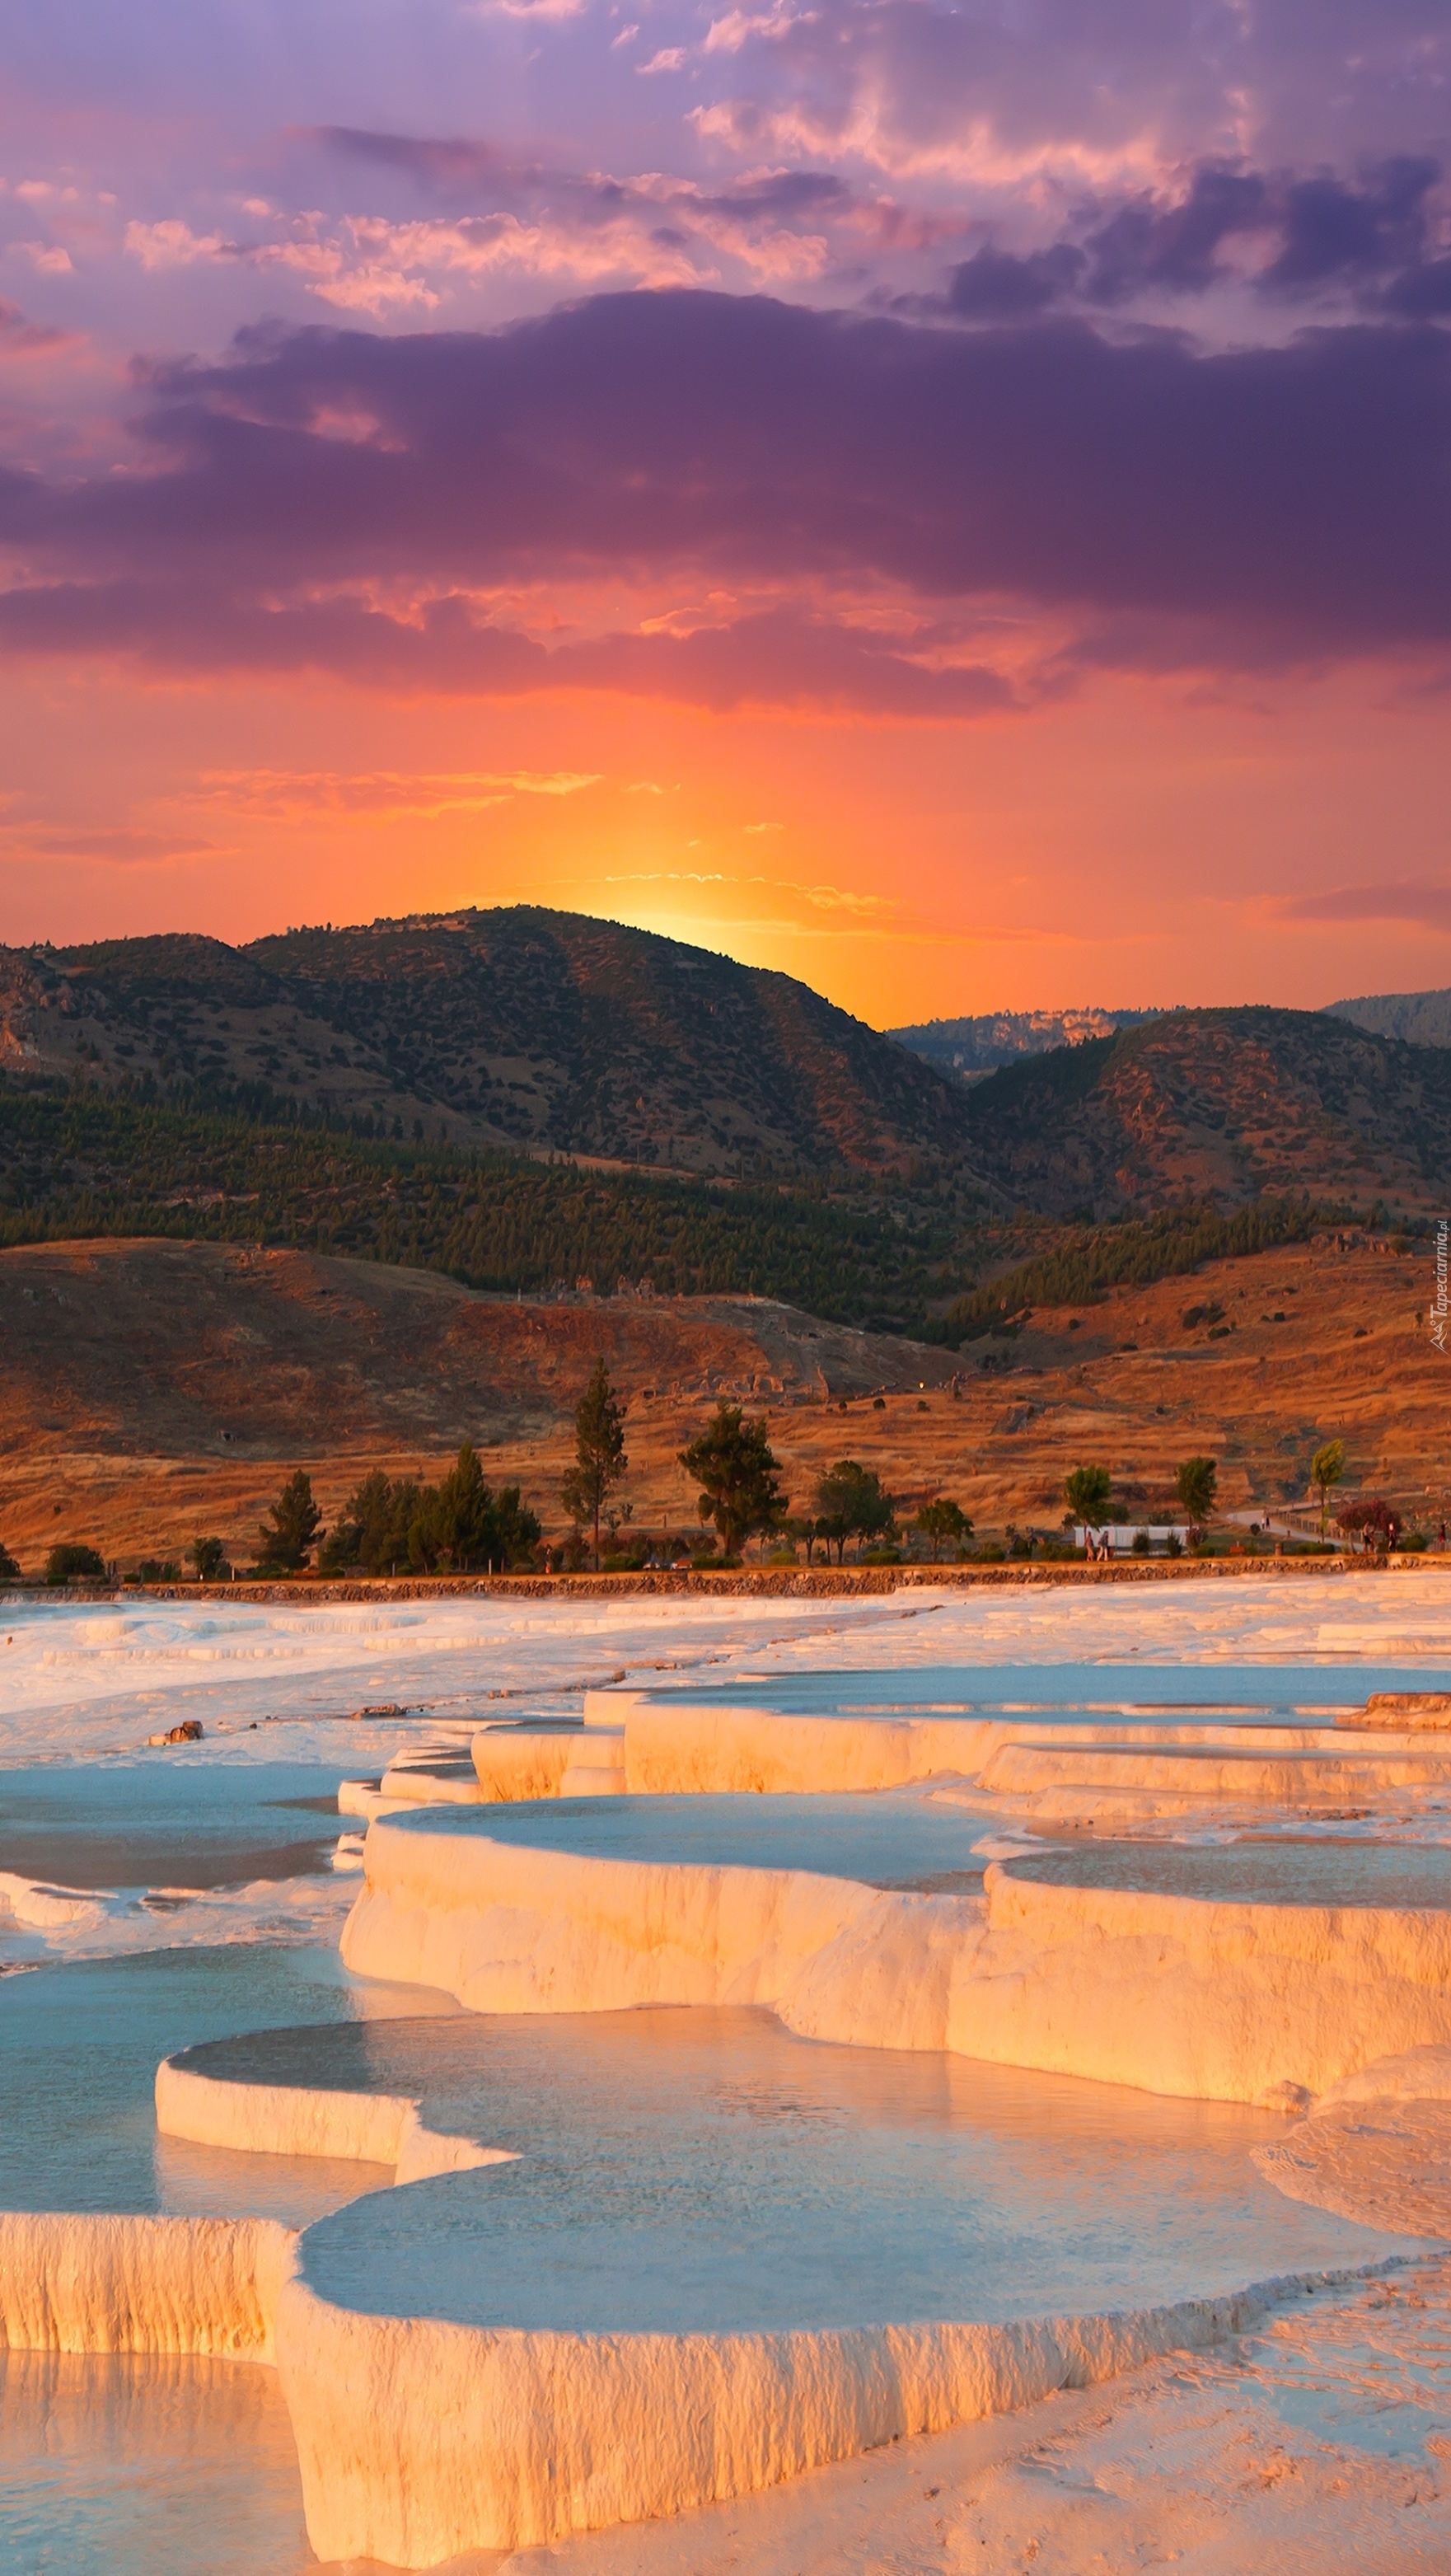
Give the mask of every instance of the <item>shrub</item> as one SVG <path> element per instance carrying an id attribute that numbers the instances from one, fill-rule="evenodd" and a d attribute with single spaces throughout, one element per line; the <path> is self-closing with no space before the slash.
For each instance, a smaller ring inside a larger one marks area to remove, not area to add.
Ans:
<path id="1" fill-rule="evenodd" d="M 21 1580 L 21 1570 L 17 1561 L 1 1540 L 0 1543 L 0 1581 L 11 1582 Z"/>
<path id="2" fill-rule="evenodd" d="M 1397 1545 L 1403 1525 L 1402 1516 L 1383 1496 L 1371 1496 L 1347 1505 L 1337 1516 L 1337 1526 L 1352 1539 L 1359 1534 L 1366 1549 L 1387 1550 Z"/>
<path id="3" fill-rule="evenodd" d="M 49 1585 L 63 1585 L 74 1580 L 106 1580 L 106 1566 L 96 1549 L 86 1544 L 74 1543 L 59 1543 L 51 1549 L 47 1562 L 44 1580 Z"/>
<path id="4" fill-rule="evenodd" d="M 1137 1556 L 1146 1557 L 1151 1553 L 1151 1543 L 1147 1530 L 1143 1528 L 1138 1528 L 1131 1543 L 1131 1553 Z"/>
<path id="5" fill-rule="evenodd" d="M 639 1572 L 644 1568 L 652 1552 L 652 1541 L 644 1531 L 631 1533 L 622 1544 L 617 1544 L 605 1553 L 603 1560 L 603 1570 L 613 1572 Z"/>

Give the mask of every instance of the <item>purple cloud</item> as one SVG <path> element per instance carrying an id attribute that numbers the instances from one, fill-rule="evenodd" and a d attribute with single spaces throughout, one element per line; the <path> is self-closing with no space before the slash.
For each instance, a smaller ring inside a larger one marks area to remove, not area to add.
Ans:
<path id="1" fill-rule="evenodd" d="M 1367 323 L 1308 332 L 1287 346 L 1200 355 L 1172 333 L 1109 339 L 1072 320 L 967 332 L 699 293 L 605 296 L 499 332 L 394 337 L 322 329 L 244 333 L 228 363 L 153 370 L 141 430 L 145 471 L 55 485 L 19 472 L 0 476 L 0 534 L 24 573 L 0 604 L 0 631 L 14 649 L 153 651 L 166 661 L 215 626 L 229 656 L 363 670 L 378 652 L 392 671 L 439 656 L 479 687 L 555 684 L 567 668 L 585 685 L 618 685 L 604 670 L 705 670 L 708 702 L 730 702 L 724 643 L 618 637 L 553 653 L 472 622 L 456 594 L 494 584 L 661 579 L 793 595 L 803 671 L 820 671 L 831 635 L 859 686 L 952 698 L 911 645 L 866 641 L 860 600 L 876 586 L 957 608 L 1004 597 L 1081 622 L 1138 620 L 1151 664 L 1155 621 L 1172 630 L 1176 659 L 1191 629 L 1203 659 L 1297 661 L 1447 643 L 1451 623 L 1451 340 L 1435 328 Z M 770 648 L 788 629 L 737 619 L 718 626 L 789 694 L 789 660 Z M 412 623 L 332 594 L 403 580 L 425 604 Z"/>
<path id="2" fill-rule="evenodd" d="M 726 712 L 748 705 L 818 708 L 911 718 L 967 718 L 1013 709 L 1016 695 L 999 674 L 983 666 L 918 657 L 870 628 L 782 608 L 678 634 L 612 632 L 590 640 L 547 647 L 520 631 L 479 618 L 466 598 L 445 594 L 412 620 L 350 600 L 275 607 L 185 585 L 58 583 L 0 592 L 0 651 L 30 656 L 109 653 L 196 674 L 324 672 L 394 693 L 506 697 L 565 690 L 611 691 Z"/>
<path id="3" fill-rule="evenodd" d="M 1334 288 L 1364 304 L 1418 316 L 1443 311 L 1448 261 L 1438 256 L 1431 200 L 1443 173 L 1429 157 L 1400 156 L 1350 182 L 1328 176 L 1287 179 L 1213 162 L 1197 167 L 1182 198 L 1137 195 L 1107 214 L 1080 214 L 1075 230 L 1048 247 L 1017 255 L 989 243 L 951 270 L 944 295 L 900 299 L 899 310 L 976 320 L 1019 319 L 1055 307 L 1123 306 L 1138 298 L 1197 298 L 1213 288 L 1243 284 L 1282 301 L 1321 299 Z M 1251 260 L 1253 245 L 1271 245 L 1273 257 Z"/>
<path id="4" fill-rule="evenodd" d="M 485 140 L 416 138 L 351 128 L 319 128 L 317 139 L 345 158 L 402 172 L 426 192 L 455 210 L 486 211 L 544 193 L 611 218 L 623 210 L 646 211 L 673 204 L 739 220 L 817 220 L 851 210 L 859 201 L 857 194 L 836 172 L 800 169 L 752 174 L 729 186 L 713 188 L 696 183 L 645 183 L 554 168 L 536 160 L 512 158 Z"/>
<path id="5" fill-rule="evenodd" d="M 1443 932 L 1451 929 L 1451 885 L 1422 881 L 1402 881 L 1373 885 L 1350 886 L 1286 900 L 1278 907 L 1281 917 L 1299 921 L 1337 924 L 1373 921 L 1404 922 Z"/>

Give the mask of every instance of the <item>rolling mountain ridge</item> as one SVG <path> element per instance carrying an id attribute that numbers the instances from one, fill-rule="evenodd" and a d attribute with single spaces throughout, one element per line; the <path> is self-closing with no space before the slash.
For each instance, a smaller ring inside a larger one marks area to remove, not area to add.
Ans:
<path id="1" fill-rule="evenodd" d="M 648 933 L 580 916 L 521 907 L 376 922 L 369 927 L 288 931 L 238 948 L 195 935 L 141 938 L 56 949 L 0 949 L 0 1071 L 89 1078 L 108 1088 L 149 1078 L 161 1092 L 291 1102 L 374 1135 L 582 1155 L 705 1174 L 763 1162 L 791 1170 L 889 1171 L 925 1155 L 959 1159 L 965 1142 L 966 1106 L 955 1083 L 797 981 Z"/>
<path id="2" fill-rule="evenodd" d="M 1102 1221 L 1192 1205 L 1230 1211 L 1262 1197 L 1427 1216 L 1451 1195 L 1451 1051 L 1364 1029 L 1343 1014 L 1262 1007 L 1055 1017 L 1125 1023 L 962 1080 L 865 1025 L 793 979 L 593 918 L 516 907 L 284 933 L 237 948 L 193 934 L 0 952 L 0 1215 L 12 1242 L 55 1231 L 181 1231 L 189 1209 L 220 1233 L 433 1263 L 484 1283 L 635 1268 L 716 1293 L 763 1284 L 801 1302 L 822 1285 L 791 1253 L 829 1256 L 833 1311 L 853 1311 L 842 1267 L 862 1210 L 861 1286 L 893 1278 L 930 1304 L 981 1266 L 980 1220 Z M 501 1156 L 598 1162 L 594 1192 L 522 1204 L 522 1163 Z M 716 1184 L 715 1204 L 623 1209 L 644 1173 Z M 1031 1014 L 1023 1045 L 1050 1034 L 1055 1014 Z M 734 1195 L 743 1178 L 765 1187 L 759 1207 Z"/>
<path id="3" fill-rule="evenodd" d="M 1451 1186 L 1451 1051 L 1374 1035 L 1328 1014 L 1251 1007 L 1180 1012 L 1000 1069 L 969 1092 L 971 1162 L 998 1190 L 1043 1216 L 1099 1219 L 1193 1201 L 1233 1207 L 1265 1194 L 1367 1206 L 1378 1200 L 1410 1212 L 1440 1209 Z"/>
<path id="4" fill-rule="evenodd" d="M 1365 996 L 1342 1000 L 1327 1006 L 1327 1013 L 1374 1032 L 1421 1045 L 1451 1046 L 1451 988 L 1408 993 Z"/>
<path id="5" fill-rule="evenodd" d="M 1012 1011 L 940 1019 L 891 1029 L 887 1035 L 949 1076 L 968 1083 L 1001 1066 L 1133 1026 L 1164 1014 L 1154 1009 L 1116 1010 L 1088 1007 L 1079 1009 Z"/>
<path id="6" fill-rule="evenodd" d="M 992 1069 L 1171 1015 L 1168 1008 L 1109 1009 L 1092 1007 L 1009 1011 L 932 1020 L 891 1029 L 886 1034 L 942 1071 L 969 1085 Z M 1423 992 L 1370 996 L 1341 1000 L 1324 1006 L 1322 1016 L 1335 1016 L 1372 1032 L 1423 1045 L 1451 1045 L 1451 988 Z"/>

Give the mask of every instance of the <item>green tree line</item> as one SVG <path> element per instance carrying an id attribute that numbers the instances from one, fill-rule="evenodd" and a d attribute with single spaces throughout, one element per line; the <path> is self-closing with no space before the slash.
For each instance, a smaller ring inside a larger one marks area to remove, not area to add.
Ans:
<path id="1" fill-rule="evenodd" d="M 443 1271 L 478 1289 L 535 1292 L 585 1276 L 608 1292 L 620 1277 L 649 1277 L 660 1295 L 749 1292 L 783 1298 L 826 1316 L 897 1327 L 921 1322 L 928 1296 L 941 1293 L 952 1237 L 945 1216 L 932 1208 L 834 1200 L 816 1191 L 606 1174 L 494 1152 L 354 1139 L 313 1123 L 260 1124 L 241 1115 L 0 1084 L 0 1246 L 119 1234 L 275 1244 Z"/>
<path id="2" fill-rule="evenodd" d="M 958 1347 L 1033 1309 L 1092 1304 L 1117 1285 L 1143 1285 L 1193 1271 L 1204 1262 L 1249 1255 L 1304 1240 L 1327 1225 L 1348 1222 L 1350 1212 L 1297 1201 L 1255 1204 L 1227 1214 L 1201 1207 L 1168 1210 L 1152 1217 L 1086 1229 L 1071 1240 L 1027 1260 L 958 1298 L 943 1317 L 928 1324 L 924 1337 Z"/>

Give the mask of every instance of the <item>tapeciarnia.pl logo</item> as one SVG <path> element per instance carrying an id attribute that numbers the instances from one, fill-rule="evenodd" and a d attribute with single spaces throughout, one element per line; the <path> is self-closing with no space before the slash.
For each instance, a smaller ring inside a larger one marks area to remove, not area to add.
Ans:
<path id="1" fill-rule="evenodd" d="M 1430 1312 L 1430 1337 L 1444 1355 L 1447 1344 L 1448 1314 L 1448 1235 L 1451 1231 L 1451 1220 L 1444 1218 L 1437 1225 L 1435 1260 L 1436 1278 L 1435 1293 Z"/>

